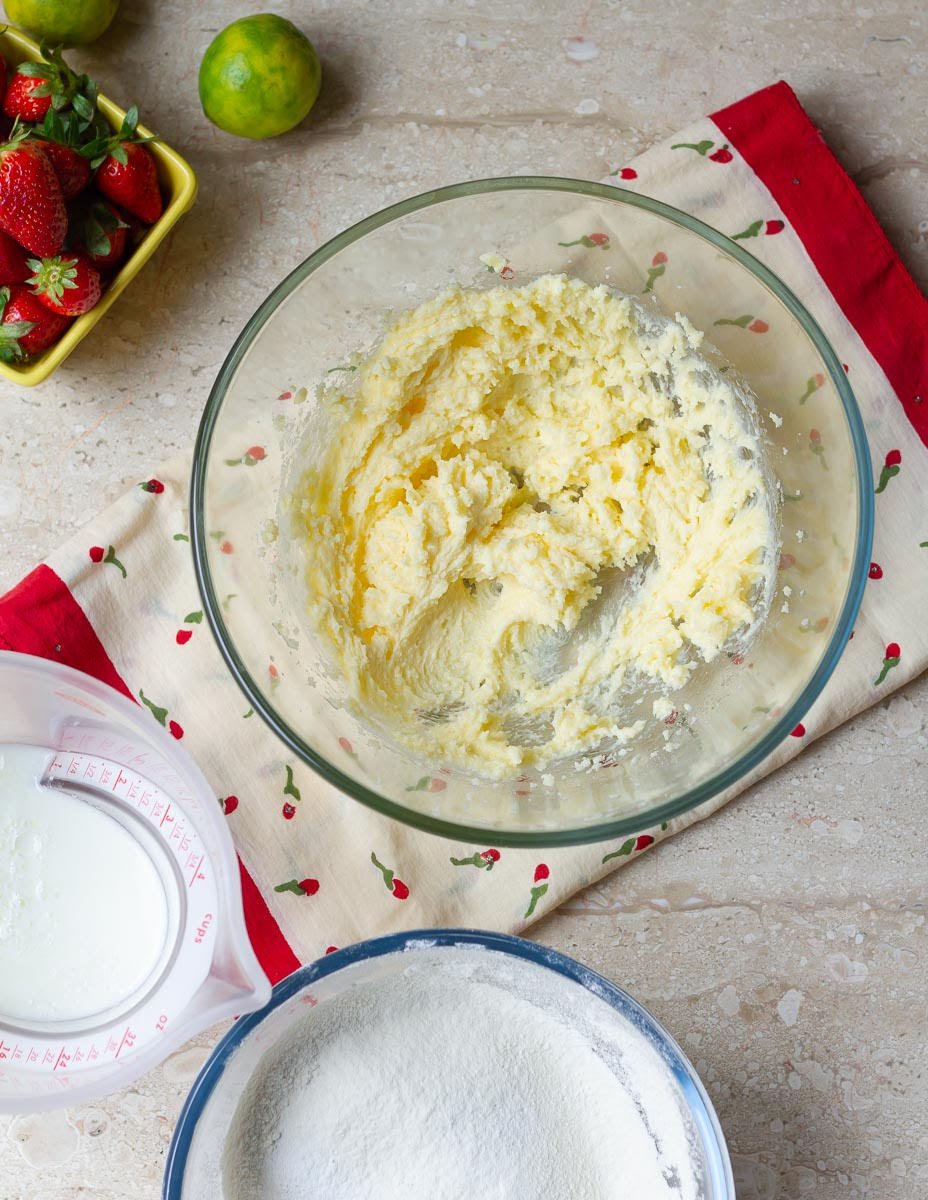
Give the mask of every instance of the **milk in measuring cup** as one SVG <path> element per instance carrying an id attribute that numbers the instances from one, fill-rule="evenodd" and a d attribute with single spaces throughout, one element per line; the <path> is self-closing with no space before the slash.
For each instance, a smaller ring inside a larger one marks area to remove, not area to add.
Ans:
<path id="1" fill-rule="evenodd" d="M 155 970 L 169 935 L 169 908 L 163 881 L 144 845 L 107 811 L 93 802 L 93 796 L 62 786 L 41 786 L 53 754 L 37 747 L 0 745 L 0 1021 L 28 1026 L 52 1022 L 80 1022 L 113 1009 L 135 994 Z"/>

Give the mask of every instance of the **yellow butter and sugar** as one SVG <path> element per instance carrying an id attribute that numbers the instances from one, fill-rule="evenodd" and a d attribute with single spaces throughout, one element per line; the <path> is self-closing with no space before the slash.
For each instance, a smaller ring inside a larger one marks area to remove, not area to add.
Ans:
<path id="1" fill-rule="evenodd" d="M 434 758 L 493 774 L 632 738 L 643 722 L 622 720 L 623 700 L 632 689 L 671 692 L 759 621 L 770 590 L 776 546 L 772 485 L 743 394 L 699 352 L 702 335 L 683 317 L 664 319 L 623 294 L 550 274 L 523 286 L 449 290 L 399 317 L 359 369 L 349 390 L 324 394 L 336 432 L 303 475 L 292 499 L 295 534 L 303 545 L 310 620 L 346 682 L 353 704 L 404 743 Z M 659 697 L 653 711 L 660 715 L 671 707 Z"/>

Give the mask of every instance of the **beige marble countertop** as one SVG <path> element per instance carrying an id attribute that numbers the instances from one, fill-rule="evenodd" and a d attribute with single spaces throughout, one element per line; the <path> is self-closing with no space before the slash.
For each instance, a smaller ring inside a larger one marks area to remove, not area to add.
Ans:
<path id="1" fill-rule="evenodd" d="M 712 7 L 695 0 L 356 0 L 278 1 L 274 9 L 300 23 L 320 49 L 326 77 L 317 110 L 297 133 L 265 144 L 238 141 L 209 127 L 195 100 L 197 64 L 214 31 L 249 7 L 213 0 L 125 0 L 115 26 L 95 48 L 76 57 L 114 98 L 139 101 L 147 122 L 189 157 L 201 177 L 199 203 L 115 308 L 50 382 L 31 392 L 0 383 L 0 592 L 97 510 L 193 437 L 207 391 L 235 334 L 272 285 L 323 240 L 372 210 L 430 187 L 489 174 L 546 173 L 596 178 L 693 118 L 781 77 L 788 78 L 859 185 L 922 288 L 928 287 L 928 18 L 918 0 L 862 4 L 817 0 L 740 0 Z M 909 1200 L 928 1195 L 928 945 L 924 799 L 928 786 L 928 678 L 924 678 L 808 750 L 735 803 L 561 908 L 532 935 L 587 962 L 629 989 L 670 1026 L 703 1076 L 729 1139 L 741 1200 Z M 169 1139 L 185 1093 L 221 1029 L 200 1037 L 126 1092 L 63 1113 L 0 1120 L 0 1200 L 155 1200 Z"/>

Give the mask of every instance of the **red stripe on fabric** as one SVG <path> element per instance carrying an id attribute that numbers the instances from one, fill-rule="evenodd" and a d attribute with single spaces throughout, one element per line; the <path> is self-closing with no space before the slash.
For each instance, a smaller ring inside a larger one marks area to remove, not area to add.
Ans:
<path id="1" fill-rule="evenodd" d="M 113 664 L 83 611 L 59 576 L 46 565 L 40 565 L 0 599 L 0 644 L 8 649 L 48 659 L 69 666 L 93 676 L 130 698 L 134 698 Z"/>
<path id="2" fill-rule="evenodd" d="M 919 438 L 928 446 L 928 302 L 901 262 L 860 193 L 815 128 L 789 85 L 781 81 L 711 115 L 713 121 L 770 191 L 844 313 L 887 376 Z"/>
<path id="3" fill-rule="evenodd" d="M 301 963 L 286 940 L 253 879 L 239 858 L 243 903 L 249 935 L 264 970 L 273 985 L 300 967 Z"/>
<path id="4" fill-rule="evenodd" d="M 129 698 L 135 699 L 119 674 L 83 610 L 60 577 L 46 565 L 40 565 L 0 599 L 0 648 L 37 656 L 65 664 L 105 682 Z M 301 965 L 282 933 L 253 879 L 239 859 L 245 925 L 257 958 L 271 982 L 275 983 Z"/>

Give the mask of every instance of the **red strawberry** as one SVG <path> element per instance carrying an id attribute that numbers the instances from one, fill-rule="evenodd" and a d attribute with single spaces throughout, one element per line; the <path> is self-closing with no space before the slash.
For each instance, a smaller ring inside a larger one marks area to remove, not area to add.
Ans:
<path id="1" fill-rule="evenodd" d="M 318 892 L 320 885 L 318 880 L 314 878 L 308 878 L 298 881 L 298 886 L 303 893 L 308 896 L 312 896 Z"/>
<path id="2" fill-rule="evenodd" d="M 17 319 L 17 313 L 8 314 L 7 309 L 11 290 L 4 286 L 0 291 L 0 361 L 10 363 L 24 360 L 27 354 L 21 342 L 34 330 L 36 323 L 28 320 Z"/>
<path id="3" fill-rule="evenodd" d="M 39 77 L 27 76 L 18 70 L 13 76 L 4 96 L 3 105 L 3 112 L 9 117 L 31 122 L 37 122 L 42 120 L 51 106 L 52 100 L 47 81 Z"/>
<path id="4" fill-rule="evenodd" d="M 3 112 L 9 117 L 29 121 L 41 121 L 50 110 L 58 111 L 72 104 L 88 122 L 92 119 L 96 92 L 94 84 L 87 76 L 75 74 L 63 59 L 59 48 L 49 50 L 43 49 L 43 62 L 23 62 L 18 65 L 6 89 L 3 102 Z"/>
<path id="5" fill-rule="evenodd" d="M 13 131 L 12 140 L 0 147 L 0 227 L 33 254 L 43 257 L 55 255 L 61 249 L 67 229 L 67 215 L 61 190 L 54 168 L 40 147 L 24 141 L 26 130 L 18 129 Z"/>
<path id="6" fill-rule="evenodd" d="M 175 640 L 178 645 L 184 645 L 192 639 L 192 630 L 186 629 L 181 629 L 176 632 Z"/>
<path id="7" fill-rule="evenodd" d="M 0 286 L 8 284 L 25 282 L 29 275 L 25 253 L 21 247 L 11 238 L 7 234 L 0 232 Z"/>
<path id="8" fill-rule="evenodd" d="M 59 182 L 64 200 L 70 200 L 86 188 L 89 183 L 91 171 L 89 162 L 86 157 L 73 147 L 52 141 L 37 140 L 36 144 L 40 146 L 46 156 L 51 162 Z"/>
<path id="9" fill-rule="evenodd" d="M 713 161 L 719 163 L 727 163 L 732 161 L 733 156 L 726 143 L 707 157 Z"/>
<path id="10" fill-rule="evenodd" d="M 96 183 L 102 194 L 129 213 L 147 224 L 152 224 L 161 216 L 163 206 L 158 184 L 156 162 L 143 143 L 153 139 L 137 134 L 138 110 L 133 105 L 127 113 L 117 135 L 97 138 L 85 145 L 81 150 L 91 161 L 91 166 L 97 170 Z"/>
<path id="11" fill-rule="evenodd" d="M 409 887 L 399 878 L 394 878 L 392 886 L 392 895 L 399 900 L 404 900 L 408 898 L 410 893 Z"/>
<path id="12" fill-rule="evenodd" d="M 220 801 L 224 814 L 229 815 L 233 813 L 237 808 L 239 803 L 238 799 L 235 795 L 231 795 Z"/>
<path id="13" fill-rule="evenodd" d="M 28 282 L 42 303 L 51 310 L 66 316 L 79 316 L 94 307 L 100 298 L 101 290 L 100 275 L 86 255 L 78 250 L 65 255 L 41 260 L 29 259 L 29 265 L 34 273 Z"/>
<path id="14" fill-rule="evenodd" d="M 148 224 L 154 223 L 162 214 L 163 206 L 158 184 L 155 160 L 144 146 L 133 143 L 122 143 L 114 152 L 106 157 L 98 170 L 96 178 L 97 187 L 105 196 Z M 120 150 L 125 158 L 125 163 L 120 158 Z"/>
<path id="15" fill-rule="evenodd" d="M 548 866 L 543 863 L 539 863 L 535 870 L 533 879 L 535 883 L 549 879 L 550 873 Z"/>
<path id="16" fill-rule="evenodd" d="M 632 180 L 637 178 L 637 171 L 630 167 L 623 167 L 619 173 L 619 177 L 624 180 Z"/>
<path id="17" fill-rule="evenodd" d="M 97 563 L 102 562 L 105 554 L 105 549 L 101 546 L 94 546 L 89 549 L 89 556 L 92 562 Z"/>
<path id="18" fill-rule="evenodd" d="M 296 810 L 294 805 L 286 801 L 282 807 L 282 814 L 285 820 L 291 820 L 295 816 Z"/>
<path id="19" fill-rule="evenodd" d="M 99 199 L 86 203 L 82 203 L 71 213 L 70 236 L 81 245 L 99 271 L 108 273 L 124 258 L 129 230 L 128 224 L 114 207 L 105 201 Z"/>
<path id="20" fill-rule="evenodd" d="M 0 289 L 0 298 L 3 302 L 2 325 L 19 327 L 25 326 L 20 333 L 14 335 L 22 352 L 29 355 L 41 353 L 57 340 L 69 323 L 68 318 L 48 309 L 23 285 L 17 284 L 9 289 Z"/>
<path id="21" fill-rule="evenodd" d="M 638 836 L 635 843 L 635 851 L 642 851 L 652 844 L 653 844 L 654 840 L 653 836 L 644 834 Z"/>
<path id="22" fill-rule="evenodd" d="M 168 721 L 168 728 L 170 733 L 174 738 L 179 740 L 183 738 L 184 734 L 184 730 L 180 724 L 173 720 Z"/>

